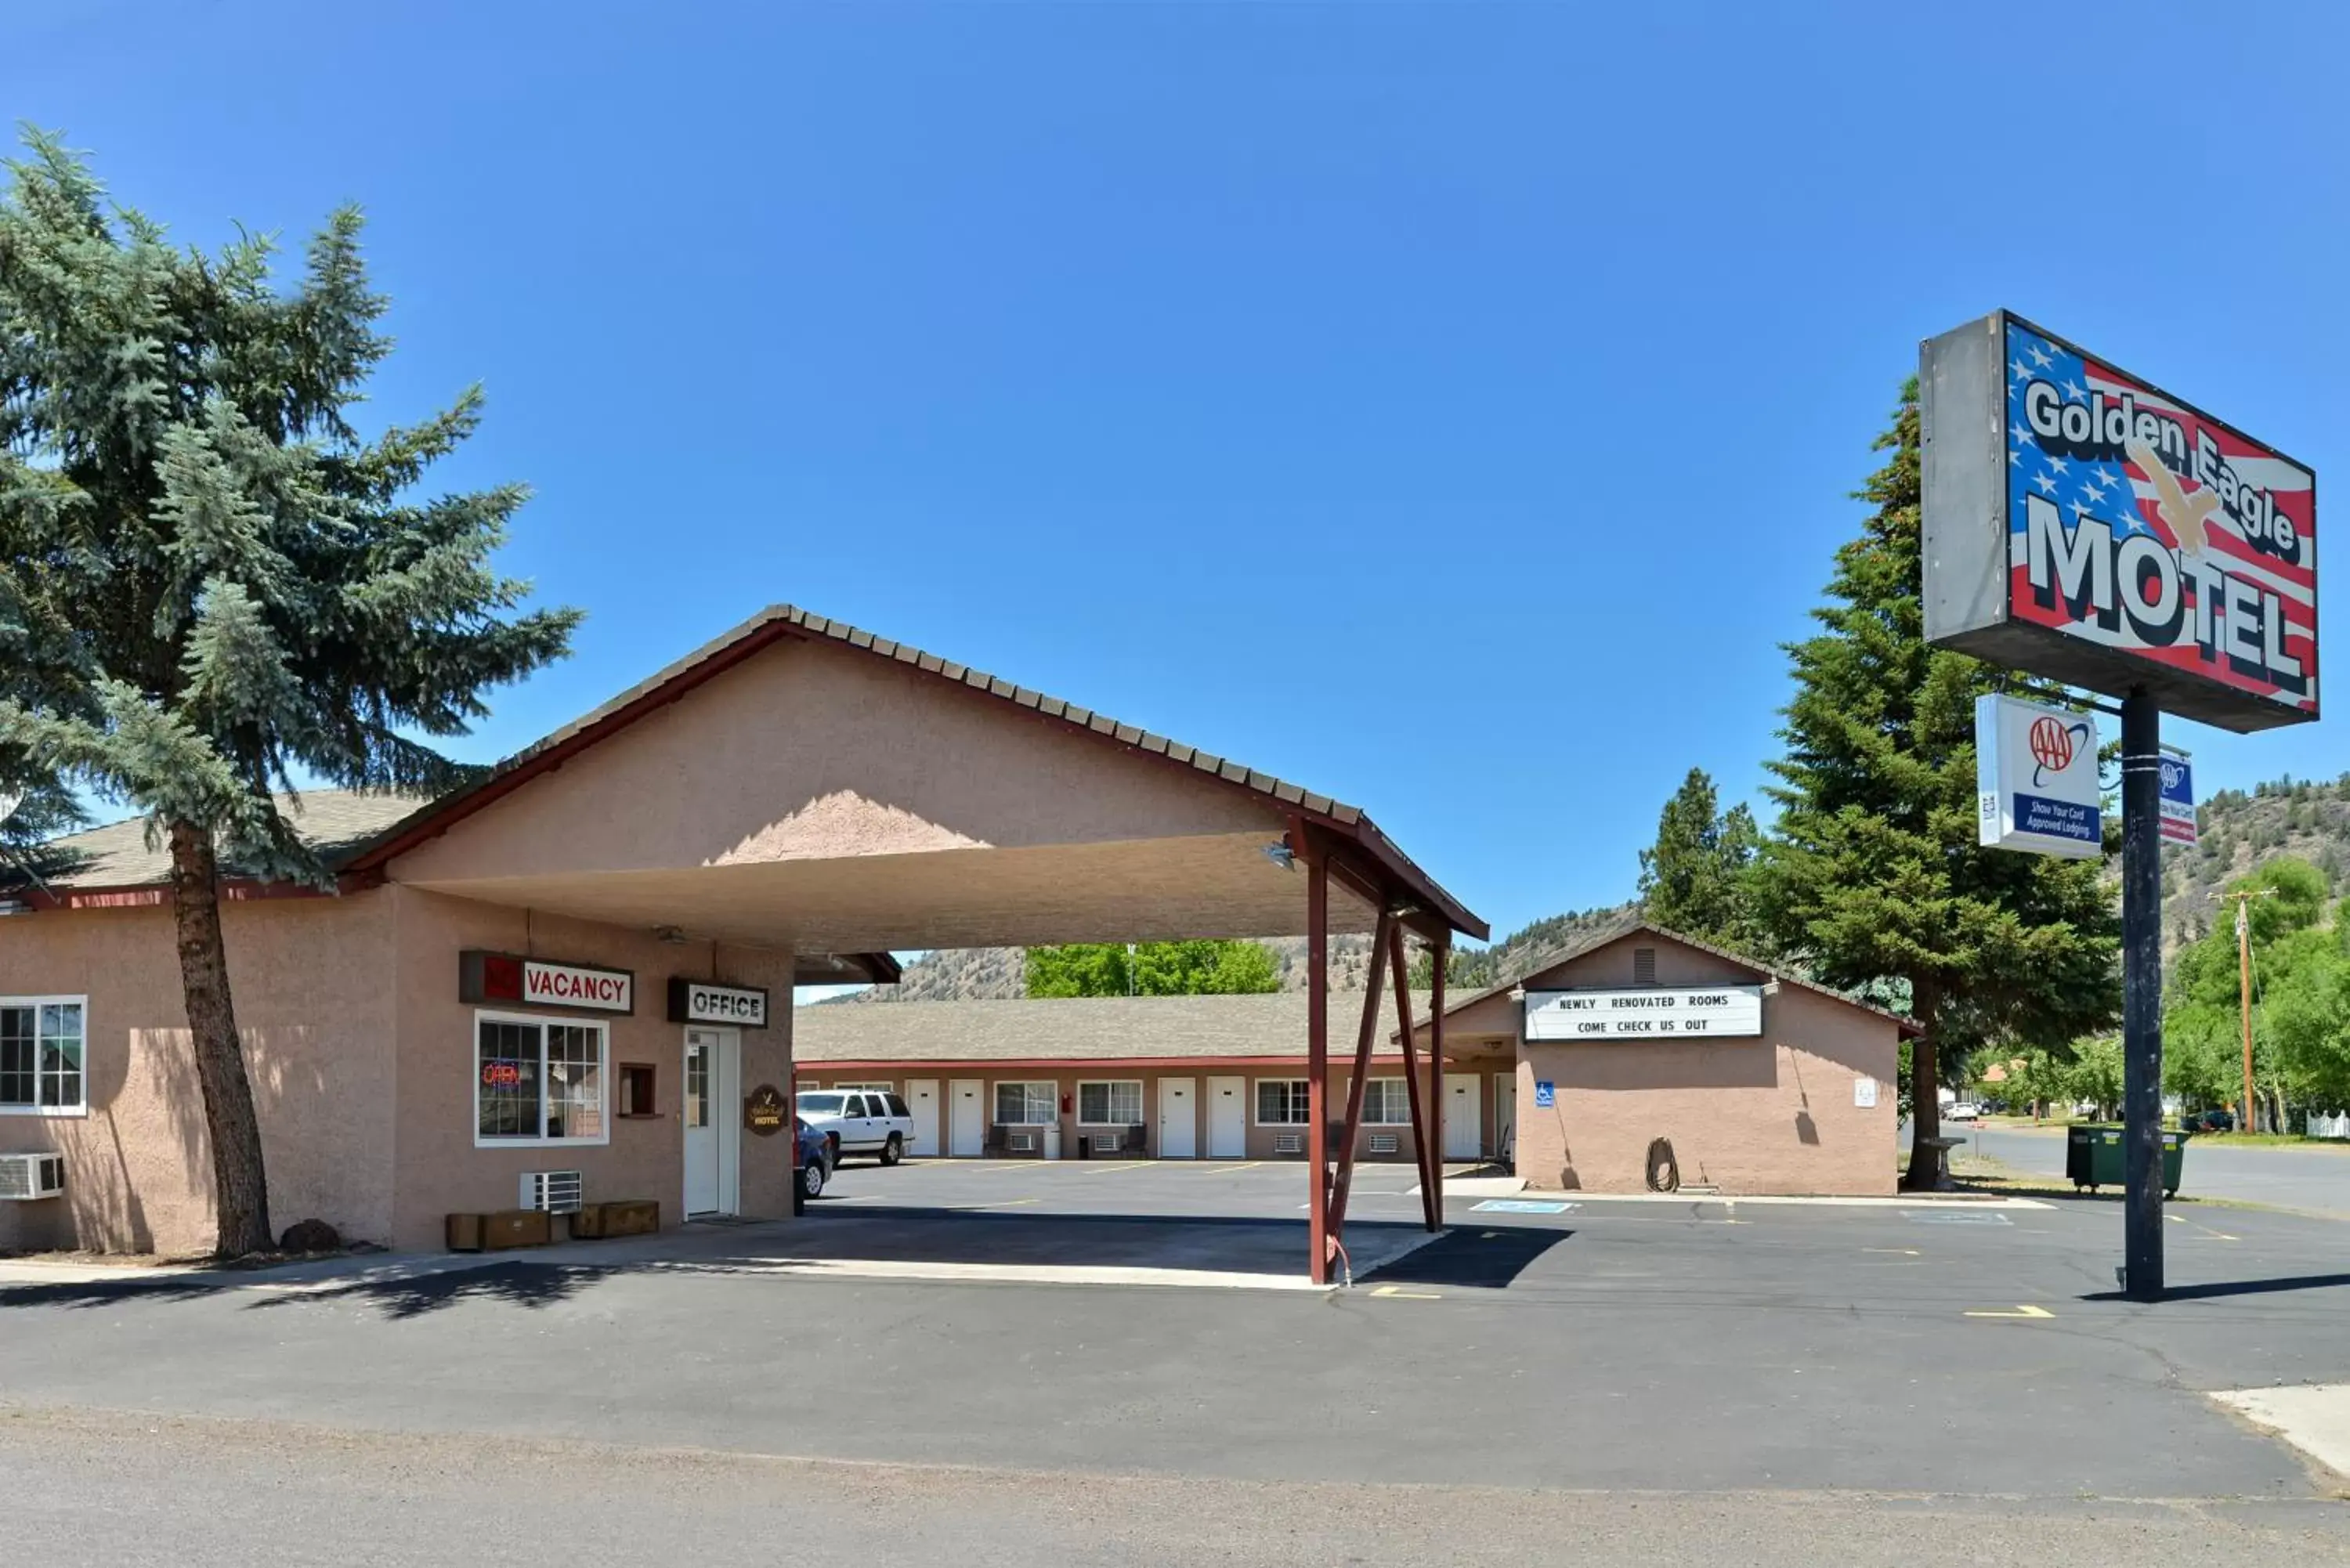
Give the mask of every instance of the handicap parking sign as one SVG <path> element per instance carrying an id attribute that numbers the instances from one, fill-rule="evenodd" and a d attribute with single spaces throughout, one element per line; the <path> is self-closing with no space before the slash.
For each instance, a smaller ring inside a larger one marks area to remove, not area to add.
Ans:
<path id="1" fill-rule="evenodd" d="M 1555 1101 L 1554 1081 L 1537 1080 L 1534 1085 L 1534 1106 L 1539 1108 L 1553 1108 Z"/>

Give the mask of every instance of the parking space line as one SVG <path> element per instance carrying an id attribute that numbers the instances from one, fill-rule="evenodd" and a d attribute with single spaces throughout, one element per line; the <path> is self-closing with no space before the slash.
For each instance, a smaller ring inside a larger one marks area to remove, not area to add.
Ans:
<path id="1" fill-rule="evenodd" d="M 2241 1238 L 2177 1214 L 2166 1212 L 2165 1218 L 2170 1221 L 2185 1224 L 2212 1238 L 2227 1241 L 2239 1241 Z"/>
<path id="2" fill-rule="evenodd" d="M 1041 1201 L 1037 1197 L 1028 1197 L 1023 1199 L 988 1202 L 951 1205 L 947 1207 L 958 1210 L 987 1210 L 1035 1204 Z"/>
<path id="3" fill-rule="evenodd" d="M 1239 1164 L 1212 1168 L 1194 1168 L 1197 1174 L 1228 1174 L 1254 1168 L 1264 1162 L 1253 1160 Z"/>
<path id="4" fill-rule="evenodd" d="M 1375 1297 L 1393 1299 L 1430 1300 L 1442 1299 L 1439 1293 L 1407 1292 L 1395 1285 L 1384 1285 L 1373 1289 L 1369 1293 Z"/>
<path id="5" fill-rule="evenodd" d="M 1976 1318 L 2022 1319 L 2052 1319 L 2055 1315 L 2046 1309 L 2028 1304 L 2019 1304 L 2013 1311 L 1983 1309 L 1965 1311 L 1962 1315 Z"/>

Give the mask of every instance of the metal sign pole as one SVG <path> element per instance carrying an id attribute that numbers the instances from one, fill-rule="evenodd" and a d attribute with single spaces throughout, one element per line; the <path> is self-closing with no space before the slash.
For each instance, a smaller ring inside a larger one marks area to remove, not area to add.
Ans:
<path id="1" fill-rule="evenodd" d="M 2125 1117 L 2125 1292 L 2133 1301 L 2158 1302 L 2164 1293 L 2161 1114 L 2161 1028 L 2160 711 L 2156 699 L 2144 685 L 2131 686 L 2122 704 L 2123 910 Z"/>

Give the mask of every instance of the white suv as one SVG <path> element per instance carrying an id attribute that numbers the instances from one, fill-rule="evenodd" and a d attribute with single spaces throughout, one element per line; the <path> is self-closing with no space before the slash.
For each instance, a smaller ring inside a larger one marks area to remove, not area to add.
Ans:
<path id="1" fill-rule="evenodd" d="M 795 1112 L 813 1130 L 831 1142 L 836 1166 L 843 1154 L 876 1153 L 884 1166 L 897 1165 L 914 1138 L 910 1109 L 899 1096 L 881 1090 L 801 1090 L 795 1096 Z"/>

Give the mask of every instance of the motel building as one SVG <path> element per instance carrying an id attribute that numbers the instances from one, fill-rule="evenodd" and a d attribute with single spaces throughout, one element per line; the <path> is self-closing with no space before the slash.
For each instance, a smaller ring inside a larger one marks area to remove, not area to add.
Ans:
<path id="1" fill-rule="evenodd" d="M 775 1109 L 794 1083 L 794 984 L 895 980 L 891 950 L 1305 934 L 1325 986 L 1328 934 L 1361 931 L 1400 954 L 1406 931 L 1438 949 L 1487 929 L 1355 806 L 916 649 L 786 606 L 763 612 L 453 793 L 428 803 L 314 791 L 293 819 L 336 874 L 323 891 L 224 873 L 223 916 L 234 1000 L 266 1156 L 273 1222 L 324 1219 L 347 1237 L 412 1251 L 441 1248 L 450 1217 L 581 1202 L 657 1201 L 663 1226 L 698 1216 L 789 1217 L 791 1141 Z M 211 1161 L 182 998 L 164 858 L 135 822 L 57 840 L 0 897 L 0 1247 L 198 1251 L 213 1241 Z M 1310 1272 L 1326 1277 L 1344 1218 L 1336 1175 L 1315 1191 Z M 1353 1020 L 1300 1013 L 1295 1026 L 1355 1042 Z M 1365 1138 L 1389 1137 L 1384 1096 Z M 1136 1109 L 1121 1089 L 1103 1114 Z"/>
<path id="2" fill-rule="evenodd" d="M 1444 1162 L 1508 1165 L 1534 1189 L 1625 1193 L 1649 1189 L 1659 1140 L 1679 1185 L 1735 1194 L 1885 1195 L 1895 1189 L 1898 1043 L 1908 1023 L 1874 1007 L 1637 919 L 1583 940 L 1529 975 L 1446 1005 L 1440 1074 L 1430 1066 L 1430 996 L 1412 995 L 1420 1082 L 1411 1083 L 1391 997 L 1382 996 L 1354 1154 L 1362 1161 L 1413 1161 L 1419 1155 L 1409 1108 L 1414 1086 L 1442 1108 L 1438 1133 Z M 794 1032 L 800 1088 L 898 1094 L 912 1112 L 914 1157 L 1305 1160 L 1310 1068 L 1303 1048 L 1308 997 L 1286 994 L 816 1004 L 798 1009 Z M 1353 1075 L 1350 1058 L 1327 1069 L 1326 1106 L 1345 1106 Z M 1331 1012 L 1355 1028 L 1362 993 L 1333 995 Z"/>

